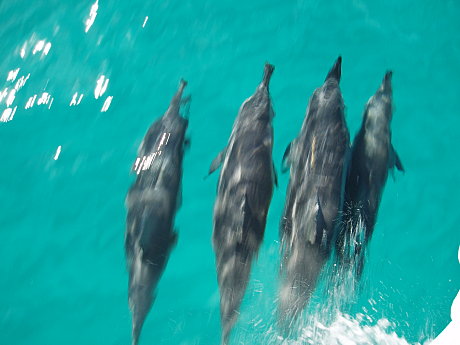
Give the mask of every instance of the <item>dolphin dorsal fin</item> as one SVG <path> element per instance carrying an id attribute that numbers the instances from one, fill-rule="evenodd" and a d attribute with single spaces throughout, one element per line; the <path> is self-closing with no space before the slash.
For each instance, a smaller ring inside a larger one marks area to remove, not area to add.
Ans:
<path id="1" fill-rule="evenodd" d="M 288 172 L 286 171 L 289 170 L 290 163 L 290 159 L 289 158 L 292 145 L 292 142 L 287 146 L 282 159 L 282 170 L 281 168 L 282 173 Z"/>
<path id="2" fill-rule="evenodd" d="M 405 170 L 403 166 L 400 158 L 393 146 L 392 145 L 392 149 L 394 157 L 394 165 L 399 171 L 404 172 L 405 172 Z"/>
<path id="3" fill-rule="evenodd" d="M 273 181 L 276 187 L 278 187 L 278 178 L 275 166 L 275 164 L 272 160 L 272 166 L 273 180 L 275 181 Z"/>
<path id="4" fill-rule="evenodd" d="M 208 176 L 210 175 L 220 167 L 224 159 L 226 151 L 226 148 L 224 148 L 214 159 L 212 162 L 208 172 Z"/>

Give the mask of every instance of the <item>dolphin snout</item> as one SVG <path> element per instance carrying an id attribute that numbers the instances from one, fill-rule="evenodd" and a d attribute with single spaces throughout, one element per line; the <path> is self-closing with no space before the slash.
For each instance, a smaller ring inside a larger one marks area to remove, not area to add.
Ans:
<path id="1" fill-rule="evenodd" d="M 266 87 L 268 88 L 271 77 L 275 67 L 269 63 L 267 62 L 265 65 L 264 70 L 264 74 L 262 84 Z"/>
<path id="2" fill-rule="evenodd" d="M 182 79 L 181 78 L 179 85 L 179 90 L 181 93 L 186 86 L 187 86 L 188 82 L 186 80 Z"/>
<path id="3" fill-rule="evenodd" d="M 340 82 L 341 76 L 341 71 L 342 57 L 340 56 L 338 56 L 333 66 L 329 72 L 326 78 L 326 80 L 331 78 L 337 80 L 337 82 Z"/>
<path id="4" fill-rule="evenodd" d="M 392 89 L 391 84 L 392 76 L 393 72 L 392 71 L 388 71 L 386 72 L 381 85 L 381 90 L 384 92 L 391 92 Z"/>

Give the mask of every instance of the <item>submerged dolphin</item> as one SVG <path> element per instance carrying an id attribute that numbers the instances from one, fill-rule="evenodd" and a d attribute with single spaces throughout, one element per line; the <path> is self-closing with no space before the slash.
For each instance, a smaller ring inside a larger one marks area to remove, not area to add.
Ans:
<path id="1" fill-rule="evenodd" d="M 125 246 L 129 272 L 129 305 L 132 312 L 132 344 L 137 345 L 143 324 L 155 298 L 155 289 L 165 268 L 171 251 L 177 240 L 177 234 L 173 228 L 174 218 L 181 201 L 182 160 L 186 143 L 185 133 L 188 125 L 188 120 L 180 115 L 180 107 L 189 100 L 182 100 L 182 94 L 186 85 L 186 81 L 182 81 L 165 114 L 151 125 L 139 147 L 137 160 L 133 168 L 137 174 L 137 179 L 129 190 L 126 200 L 126 205 L 128 210 Z"/>
<path id="2" fill-rule="evenodd" d="M 361 275 L 364 263 L 364 256 L 362 252 L 372 235 L 376 220 L 379 205 L 388 174 L 388 170 L 396 167 L 400 172 L 404 170 L 401 162 L 391 143 L 391 132 L 390 125 L 392 117 L 392 88 L 391 84 L 392 72 L 388 71 L 385 76 L 378 90 L 368 101 L 364 113 L 362 125 L 353 142 L 351 160 L 346 182 L 345 195 L 344 223 L 337 242 L 337 251 L 339 259 L 344 263 L 350 264 L 356 258 L 356 271 L 358 278 Z"/>
<path id="3" fill-rule="evenodd" d="M 283 325 L 287 326 L 295 320 L 307 303 L 314 289 L 321 270 L 331 252 L 331 246 L 337 234 L 343 200 L 343 185 L 349 149 L 349 135 L 344 116 L 344 105 L 339 85 L 341 74 L 341 57 L 339 57 L 328 74 L 323 85 L 315 90 L 310 100 L 300 133 L 287 148 L 283 158 L 283 166 L 286 171 L 290 167 L 290 177 L 283 217 L 281 222 L 280 233 L 282 249 L 281 270 L 282 279 L 279 300 L 280 317 Z"/>
<path id="4" fill-rule="evenodd" d="M 246 289 L 249 278 L 252 260 L 257 253 L 263 238 L 269 206 L 272 196 L 276 176 L 272 159 L 273 136 L 272 119 L 274 115 L 269 93 L 269 83 L 274 67 L 266 63 L 263 79 L 253 95 L 243 103 L 233 126 L 232 132 L 227 146 L 212 162 L 209 173 L 213 172 L 222 164 L 217 191 L 217 196 L 214 207 L 214 229 L 212 238 L 213 246 L 215 251 L 218 281 L 220 292 L 220 304 L 222 327 L 222 344 L 228 344 L 230 332 L 238 317 L 238 311 Z"/>

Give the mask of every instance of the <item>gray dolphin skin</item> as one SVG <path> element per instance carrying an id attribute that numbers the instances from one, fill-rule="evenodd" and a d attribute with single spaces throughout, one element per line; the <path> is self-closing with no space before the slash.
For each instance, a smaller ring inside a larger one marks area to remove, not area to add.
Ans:
<path id="1" fill-rule="evenodd" d="M 341 57 L 338 57 L 322 86 L 316 89 L 310 99 L 305 118 L 299 134 L 287 148 L 283 158 L 283 170 L 290 169 L 290 178 L 286 198 L 285 206 L 280 228 L 281 246 L 281 283 L 279 299 L 280 324 L 288 330 L 307 304 L 314 289 L 321 270 L 330 255 L 332 244 L 336 238 L 340 221 L 340 213 L 343 203 L 343 187 L 349 152 L 349 135 L 344 116 L 344 104 L 339 86 L 341 75 Z"/>
<path id="2" fill-rule="evenodd" d="M 216 257 L 217 274 L 220 293 L 220 305 L 222 328 L 222 344 L 228 344 L 230 334 L 239 314 L 239 310 L 248 282 L 253 258 L 257 253 L 264 235 L 267 215 L 273 192 L 273 185 L 277 182 L 272 157 L 273 135 L 272 121 L 274 114 L 269 93 L 269 83 L 274 67 L 266 63 L 263 79 L 252 96 L 243 103 L 236 119 L 226 148 L 215 158 L 210 167 L 209 175 L 222 164 L 218 184 L 217 195 L 214 207 L 214 226 L 212 241 Z"/>
<path id="3" fill-rule="evenodd" d="M 177 240 L 177 234 L 173 227 L 175 214 L 181 203 L 181 191 L 182 163 L 184 152 L 184 146 L 188 143 L 185 134 L 188 124 L 188 120 L 180 115 L 181 105 L 188 103 L 188 99 L 182 99 L 182 94 L 186 85 L 186 81 L 181 81 L 178 91 L 173 98 L 167 111 L 162 117 L 153 123 L 147 132 L 138 150 L 138 158 L 132 169 L 138 174 L 135 182 L 130 188 L 126 198 L 127 214 L 127 225 L 125 241 L 125 248 L 129 273 L 129 304 L 132 314 L 132 345 L 138 344 L 141 330 L 147 315 L 156 296 L 155 290 L 167 263 L 171 251 Z"/>
<path id="4" fill-rule="evenodd" d="M 392 118 L 392 72 L 388 71 L 385 76 L 378 90 L 369 100 L 365 108 L 362 125 L 353 142 L 351 160 L 345 188 L 344 223 L 337 241 L 337 251 L 340 262 L 348 265 L 355 262 L 357 277 L 361 276 L 364 264 L 364 255 L 363 251 L 372 235 L 376 220 L 379 205 L 388 174 L 388 170 L 396 167 L 399 171 L 404 171 L 401 161 L 391 143 L 391 131 L 390 126 Z"/>

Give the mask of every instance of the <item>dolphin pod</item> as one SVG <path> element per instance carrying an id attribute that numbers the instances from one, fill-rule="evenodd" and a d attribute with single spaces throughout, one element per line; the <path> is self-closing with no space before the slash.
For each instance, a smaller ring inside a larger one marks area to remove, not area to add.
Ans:
<path id="1" fill-rule="evenodd" d="M 165 114 L 151 125 L 144 138 L 138 150 L 138 157 L 132 169 L 137 173 L 137 179 L 130 189 L 126 198 L 126 205 L 128 209 L 125 248 L 129 273 L 129 305 L 132 312 L 132 344 L 137 345 L 143 324 L 155 298 L 155 290 L 167 263 L 171 251 L 177 240 L 177 233 L 174 229 L 174 220 L 175 214 L 181 203 L 182 161 L 187 140 L 185 134 L 188 124 L 188 120 L 180 115 L 181 106 L 189 101 L 182 98 L 182 94 L 186 85 L 186 81 L 181 81 L 179 88 L 172 100 Z"/>
<path id="2" fill-rule="evenodd" d="M 288 145 L 283 157 L 282 171 L 290 171 L 283 214 L 280 224 L 281 253 L 278 307 L 280 325 L 288 330 L 307 305 L 323 268 L 334 250 L 339 263 L 348 269 L 356 266 L 356 276 L 360 277 L 364 263 L 364 250 L 373 233 L 379 205 L 390 168 L 404 171 L 401 161 L 391 143 L 392 95 L 391 72 L 387 72 L 380 87 L 366 105 L 362 125 L 351 146 L 344 111 L 344 103 L 340 88 L 342 58 L 339 56 L 327 75 L 323 84 L 312 93 L 299 135 Z M 266 63 L 263 77 L 254 94 L 241 105 L 227 145 L 211 163 L 208 176 L 221 167 L 214 206 L 212 243 L 215 254 L 218 286 L 220 291 L 221 345 L 229 345 L 231 332 L 238 319 L 239 311 L 249 280 L 252 264 L 263 240 L 268 212 L 277 178 L 272 156 L 274 111 L 268 86 L 275 67 Z M 186 83 L 182 81 L 165 114 L 151 125 L 138 151 L 138 157 L 133 167 L 137 177 L 126 198 L 127 216 L 125 248 L 129 274 L 129 304 L 132 314 L 132 344 L 137 345 L 144 322 L 156 296 L 156 289 L 171 252 L 177 240 L 177 233 L 174 229 L 174 217 L 181 204 L 182 161 L 188 141 L 186 134 L 188 119 L 181 115 L 181 106 L 188 104 L 189 99 L 182 96 Z"/>
<path id="3" fill-rule="evenodd" d="M 299 134 L 287 148 L 283 158 L 283 165 L 290 170 L 290 177 L 280 232 L 282 249 L 281 268 L 282 280 L 279 299 L 280 319 L 290 324 L 304 307 L 313 291 L 321 269 L 328 258 L 340 223 L 340 213 L 343 201 L 343 181 L 347 162 L 346 160 L 349 148 L 349 135 L 344 116 L 344 104 L 339 86 L 341 75 L 341 57 L 339 57 L 329 72 L 322 86 L 316 89 L 310 99 L 305 118 Z"/>
<path id="4" fill-rule="evenodd" d="M 234 124 L 227 146 L 212 162 L 209 172 L 210 174 L 222 165 L 218 183 L 217 194 L 214 209 L 214 229 L 212 237 L 212 241 L 216 257 L 217 276 L 220 293 L 220 305 L 222 325 L 222 344 L 228 344 L 230 332 L 238 317 L 238 311 L 244 295 L 249 278 L 252 260 L 258 251 L 264 235 L 266 220 L 276 178 L 272 157 L 273 137 L 272 121 L 274 114 L 269 93 L 269 83 L 274 67 L 266 63 L 263 79 L 252 96 L 243 103 Z"/>
<path id="5" fill-rule="evenodd" d="M 390 126 L 392 118 L 392 88 L 391 84 L 392 72 L 388 71 L 376 93 L 369 100 L 365 108 L 362 125 L 353 142 L 351 160 L 346 182 L 345 195 L 344 221 L 336 244 L 339 261 L 344 265 L 349 266 L 354 263 L 357 277 L 361 276 L 364 264 L 364 250 L 372 235 L 377 217 L 378 209 L 388 174 L 388 170 L 396 168 L 400 171 L 404 171 L 402 163 L 391 142 L 391 131 Z"/>

